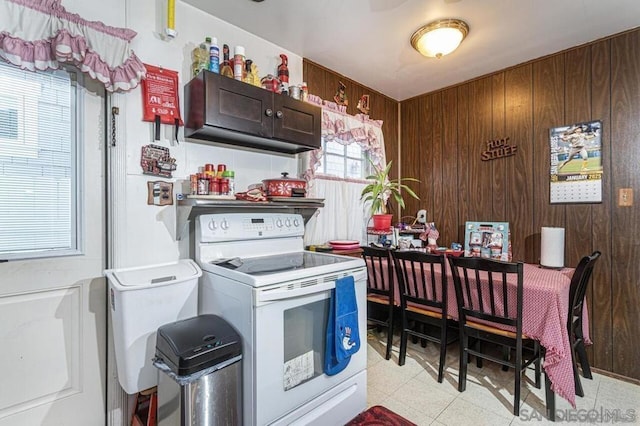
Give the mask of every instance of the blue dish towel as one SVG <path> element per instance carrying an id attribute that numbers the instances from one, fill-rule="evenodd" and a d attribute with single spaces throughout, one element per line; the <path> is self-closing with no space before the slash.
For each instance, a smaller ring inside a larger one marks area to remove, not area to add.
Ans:
<path id="1" fill-rule="evenodd" d="M 351 356 L 358 351 L 360 347 L 360 343 L 358 323 L 358 314 L 354 280 L 352 276 L 348 276 L 337 280 L 335 288 L 331 292 L 330 304 L 327 327 L 325 362 L 324 372 L 328 375 L 333 375 L 338 373 L 344 369 L 348 364 Z"/>

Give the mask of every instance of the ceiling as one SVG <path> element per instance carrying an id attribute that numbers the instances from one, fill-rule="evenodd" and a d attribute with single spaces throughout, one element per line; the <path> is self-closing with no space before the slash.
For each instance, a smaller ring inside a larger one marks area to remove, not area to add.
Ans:
<path id="1" fill-rule="evenodd" d="M 508 67 L 636 27 L 640 24 L 640 0 L 310 0 L 267 0 L 260 2 L 249 0 L 183 0 L 193 6 L 392 98 L 398 101 L 455 84 Z M 417 28 L 439 18 L 457 18 L 466 21 L 470 28 L 469 35 L 455 52 L 440 59 L 423 57 L 410 46 L 409 39 Z"/>

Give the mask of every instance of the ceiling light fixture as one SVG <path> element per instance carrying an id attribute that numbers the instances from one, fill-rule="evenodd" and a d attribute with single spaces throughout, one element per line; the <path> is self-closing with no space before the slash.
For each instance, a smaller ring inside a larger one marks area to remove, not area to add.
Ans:
<path id="1" fill-rule="evenodd" d="M 457 48 L 469 32 L 469 28 L 468 24 L 461 20 L 448 18 L 435 21 L 423 26 L 414 32 L 411 38 L 411 45 L 420 53 L 425 56 L 439 58 L 452 52 Z"/>

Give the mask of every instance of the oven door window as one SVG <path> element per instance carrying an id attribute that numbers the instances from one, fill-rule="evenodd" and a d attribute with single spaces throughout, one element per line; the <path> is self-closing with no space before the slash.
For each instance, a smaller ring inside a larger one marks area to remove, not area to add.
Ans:
<path id="1" fill-rule="evenodd" d="M 326 333 L 329 305 L 329 299 L 323 299 L 314 302 L 284 310 L 283 314 L 284 336 L 283 346 L 284 352 L 284 373 L 283 382 L 284 390 L 287 391 L 310 380 L 323 374 Z"/>

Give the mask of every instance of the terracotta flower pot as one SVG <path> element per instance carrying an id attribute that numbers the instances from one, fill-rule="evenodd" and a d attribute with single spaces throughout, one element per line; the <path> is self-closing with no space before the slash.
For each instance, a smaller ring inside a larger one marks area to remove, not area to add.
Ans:
<path id="1" fill-rule="evenodd" d="M 373 216 L 373 229 L 377 231 L 386 231 L 390 229 L 393 216 L 392 214 L 377 214 Z"/>

